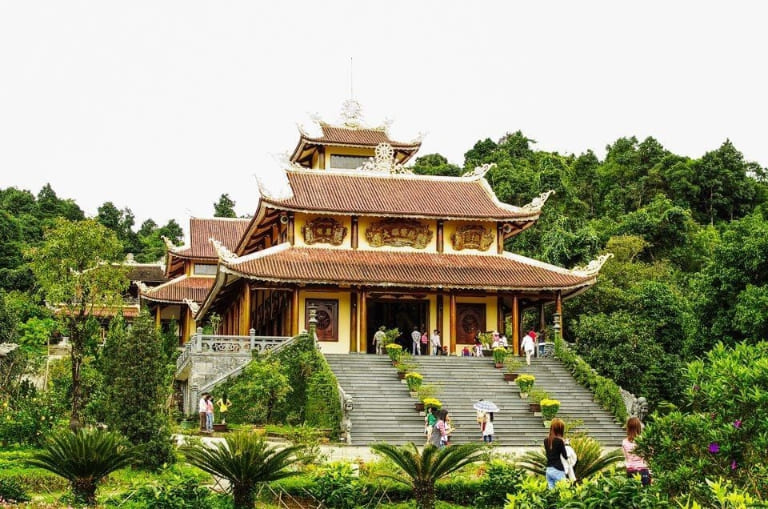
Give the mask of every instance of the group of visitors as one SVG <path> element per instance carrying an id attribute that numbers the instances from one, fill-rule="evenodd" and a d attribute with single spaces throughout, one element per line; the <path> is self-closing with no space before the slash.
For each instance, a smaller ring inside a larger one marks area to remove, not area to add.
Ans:
<path id="1" fill-rule="evenodd" d="M 200 432 L 205 433 L 213 433 L 214 413 L 214 409 L 213 396 L 209 393 L 203 393 L 199 401 Z M 229 408 L 232 404 L 225 393 L 216 403 L 219 407 L 219 411 L 221 419 L 221 424 L 226 424 L 226 414 Z"/>
<path id="2" fill-rule="evenodd" d="M 425 434 L 427 438 L 426 444 L 441 448 L 446 447 L 450 442 L 450 436 L 453 430 L 450 418 L 446 409 L 435 410 L 431 407 L 426 409 L 425 418 Z"/>
<path id="3" fill-rule="evenodd" d="M 426 330 L 422 332 L 419 327 L 415 326 L 410 334 L 411 342 L 411 351 L 412 355 L 446 355 L 447 353 L 443 347 L 439 330 L 435 329 L 430 337 Z M 380 355 L 384 353 L 384 346 L 387 341 L 386 330 L 386 326 L 382 325 L 378 329 L 373 336 L 372 343 L 375 350 L 376 354 Z M 408 345 L 402 345 L 405 351 Z M 421 329 L 425 329 L 423 325 Z"/>
<path id="4" fill-rule="evenodd" d="M 554 418 L 551 422 L 548 437 L 543 441 L 547 460 L 545 474 L 549 489 L 553 489 L 558 481 L 568 478 L 572 481 L 576 480 L 574 468 L 577 460 L 575 451 L 570 447 L 568 440 L 564 438 L 565 430 L 565 422 L 558 418 Z M 639 476 L 642 485 L 647 487 L 651 482 L 650 470 L 646 461 L 634 452 L 636 447 L 635 438 L 642 432 L 642 423 L 638 417 L 629 417 L 626 426 L 627 436 L 622 443 L 622 449 L 625 459 L 625 468 L 628 477 Z"/>

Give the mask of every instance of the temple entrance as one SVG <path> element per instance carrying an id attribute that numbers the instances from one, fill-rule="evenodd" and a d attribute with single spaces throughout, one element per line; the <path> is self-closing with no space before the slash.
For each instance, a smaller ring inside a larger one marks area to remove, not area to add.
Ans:
<path id="1" fill-rule="evenodd" d="M 389 329 L 398 328 L 401 334 L 397 341 L 405 351 L 411 352 L 411 333 L 416 326 L 421 333 L 428 329 L 430 325 L 428 320 L 429 300 L 396 300 L 372 299 L 367 302 L 367 321 L 366 326 L 368 333 L 366 340 L 366 353 L 376 353 L 372 341 L 373 335 L 382 325 Z"/>

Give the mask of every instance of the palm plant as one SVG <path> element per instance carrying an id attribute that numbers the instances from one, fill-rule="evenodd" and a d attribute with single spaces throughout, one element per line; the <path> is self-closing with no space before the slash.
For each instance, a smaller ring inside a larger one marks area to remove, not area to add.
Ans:
<path id="1" fill-rule="evenodd" d="M 577 462 L 573 469 L 578 480 L 586 479 L 616 463 L 623 460 L 623 455 L 620 448 L 604 453 L 598 441 L 588 436 L 579 436 L 570 440 L 570 444 L 577 456 Z M 518 464 L 522 468 L 536 474 L 545 475 L 547 460 L 543 447 L 539 450 L 529 451 L 524 454 Z"/>
<path id="2" fill-rule="evenodd" d="M 401 447 L 385 443 L 379 443 L 371 446 L 374 451 L 391 459 L 399 468 L 401 472 L 397 474 L 380 474 L 383 476 L 401 482 L 410 486 L 419 509 L 433 509 L 435 505 L 435 482 L 445 477 L 466 465 L 480 461 L 484 454 L 481 444 L 466 444 L 441 448 L 437 448 L 428 444 L 420 453 L 415 444 L 411 443 Z"/>
<path id="3" fill-rule="evenodd" d="M 70 482 L 75 499 L 80 503 L 91 505 L 96 503 L 96 490 L 99 482 L 109 474 L 130 464 L 137 456 L 136 448 L 129 447 L 123 437 L 119 434 L 97 429 L 83 429 L 73 432 L 69 431 L 54 435 L 43 449 L 26 461 L 31 466 L 42 468 L 66 479 Z"/>
<path id="4" fill-rule="evenodd" d="M 268 445 L 262 437 L 246 432 L 240 432 L 227 437 L 223 443 L 217 443 L 211 447 L 198 442 L 182 448 L 188 462 L 209 473 L 229 480 L 233 495 L 235 509 L 253 508 L 256 489 L 260 484 L 284 478 L 296 474 L 296 471 L 289 470 L 290 466 L 298 462 L 296 453 L 302 450 L 302 446 L 293 446 L 280 449 Z"/>

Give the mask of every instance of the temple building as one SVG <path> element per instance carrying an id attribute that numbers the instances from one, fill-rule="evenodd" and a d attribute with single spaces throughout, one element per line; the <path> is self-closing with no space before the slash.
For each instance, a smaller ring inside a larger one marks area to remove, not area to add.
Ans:
<path id="1" fill-rule="evenodd" d="M 173 320 L 177 323 L 180 342 L 186 341 L 196 328 L 194 315 L 212 287 L 217 270 L 218 257 L 210 239 L 216 239 L 225 246 L 232 247 L 236 245 L 249 223 L 250 219 L 215 218 L 209 219 L 190 218 L 190 244 L 186 246 L 175 246 L 166 239 L 167 250 L 165 264 L 165 283 L 155 286 L 141 285 L 141 299 L 155 318 L 157 327 L 165 329 Z"/>
<path id="2" fill-rule="evenodd" d="M 341 126 L 318 122 L 320 132 L 313 136 L 301 129 L 299 141 L 284 169 L 286 185 L 280 189 L 258 182 L 258 204 L 251 221 L 194 224 L 195 229 L 210 228 L 205 234 L 193 230 L 191 248 L 168 251 L 168 276 L 177 278 L 148 292 L 143 298 L 157 304 L 158 320 L 176 316 L 188 335 L 195 319 L 201 325 L 212 312 L 221 317 L 221 334 L 292 336 L 307 328 L 311 309 L 315 310 L 320 347 L 325 353 L 373 352 L 372 335 L 380 327 L 440 331 L 442 342 L 453 354 L 472 342 L 479 331 L 504 330 L 507 320 L 513 332 L 511 343 L 517 351 L 523 310 L 536 309 L 543 325 L 545 305 L 561 313 L 562 302 L 594 284 L 604 257 L 585 267 L 570 270 L 504 251 L 505 241 L 535 224 L 551 192 L 545 192 L 521 208 L 500 202 L 485 178 L 488 165 L 460 177 L 414 175 L 404 166 L 420 147 L 420 141 L 404 142 L 392 140 L 386 127 L 364 127 L 353 104 Z M 186 305 L 187 300 L 200 304 L 197 311 Z"/>

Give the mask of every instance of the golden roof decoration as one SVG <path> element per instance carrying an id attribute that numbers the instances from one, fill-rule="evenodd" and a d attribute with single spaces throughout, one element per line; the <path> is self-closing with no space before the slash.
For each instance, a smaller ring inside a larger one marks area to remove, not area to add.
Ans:
<path id="1" fill-rule="evenodd" d="M 390 144 L 382 142 L 377 145 L 375 151 L 375 157 L 371 158 L 358 169 L 364 171 L 368 171 L 389 174 L 412 174 L 412 171 L 401 164 L 395 163 L 394 150 Z"/>
<path id="2" fill-rule="evenodd" d="M 599 273 L 600 270 L 607 260 L 613 257 L 613 253 L 607 253 L 600 256 L 596 259 L 591 261 L 585 266 L 577 266 L 570 270 L 571 273 L 578 275 L 589 276 L 593 276 Z"/>

